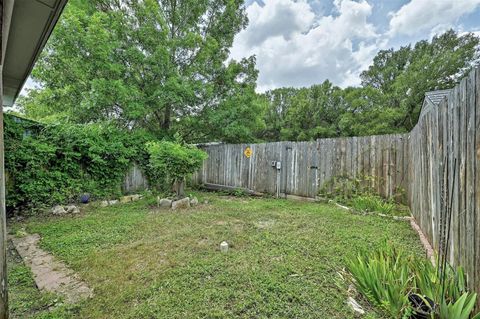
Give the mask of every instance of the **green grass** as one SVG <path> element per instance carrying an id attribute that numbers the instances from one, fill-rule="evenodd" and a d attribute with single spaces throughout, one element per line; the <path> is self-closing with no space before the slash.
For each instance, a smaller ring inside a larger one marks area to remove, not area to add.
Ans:
<path id="1" fill-rule="evenodd" d="M 149 199 L 134 203 L 104 208 L 91 208 L 80 216 L 68 217 L 34 218 L 24 223 L 11 225 L 11 234 L 24 227 L 28 233 L 39 233 L 42 237 L 41 246 L 67 263 L 94 289 L 95 297 L 83 303 L 68 307 L 33 289 L 29 273 L 19 261 L 10 260 L 10 273 L 21 272 L 28 284 L 10 277 L 11 301 L 23 297 L 18 308 L 12 309 L 14 318 L 172 318 L 356 318 L 345 302 L 347 294 L 345 287 L 338 283 L 338 272 L 345 268 L 346 260 L 360 250 L 378 247 L 386 239 L 411 251 L 421 252 L 421 245 L 407 223 L 374 216 L 362 216 L 349 213 L 332 205 L 271 199 L 238 198 L 198 192 L 201 202 L 207 198 L 209 203 L 183 211 L 157 210 L 148 206 Z M 231 248 L 227 254 L 220 253 L 219 244 L 224 240 L 228 241 Z M 365 318 L 381 318 L 372 308 Z"/>

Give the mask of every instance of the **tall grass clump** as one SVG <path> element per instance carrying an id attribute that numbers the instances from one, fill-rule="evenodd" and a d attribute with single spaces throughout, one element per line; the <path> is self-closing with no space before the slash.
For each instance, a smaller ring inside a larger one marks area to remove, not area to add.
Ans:
<path id="1" fill-rule="evenodd" d="M 366 212 L 375 212 L 382 213 L 388 215 L 392 214 L 396 208 L 396 204 L 394 202 L 386 200 L 377 195 L 362 195 L 354 197 L 350 200 L 350 205 L 355 209 L 359 211 Z"/>
<path id="2" fill-rule="evenodd" d="M 338 176 L 326 182 L 319 190 L 319 196 L 336 201 L 342 204 L 347 205 L 359 212 L 366 213 L 379 213 L 387 215 L 404 215 L 408 214 L 401 203 L 404 202 L 404 190 L 397 188 L 390 198 L 384 198 L 378 195 L 378 191 L 372 186 L 380 183 L 377 177 L 369 176 L 359 176 L 355 178 Z"/>

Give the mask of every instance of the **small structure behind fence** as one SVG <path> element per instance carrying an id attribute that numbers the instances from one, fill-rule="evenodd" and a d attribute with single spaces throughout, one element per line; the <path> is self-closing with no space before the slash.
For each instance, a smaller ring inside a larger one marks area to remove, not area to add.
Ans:
<path id="1" fill-rule="evenodd" d="M 469 286 L 480 293 L 480 70 L 473 71 L 453 89 L 434 96 L 437 100 L 425 103 L 418 123 L 409 134 L 342 138 L 320 139 L 314 142 L 281 142 L 257 144 L 232 144 L 209 145 L 202 148 L 210 155 L 194 178 L 197 183 L 220 187 L 241 188 L 257 192 L 274 194 L 280 197 L 292 195 L 314 198 L 322 188 L 329 187 L 329 180 L 340 177 L 359 179 L 381 195 L 387 198 L 404 190 L 412 213 L 434 248 L 441 252 L 448 246 L 448 259 L 452 265 L 461 266 L 465 269 Z M 451 222 L 446 210 L 451 198 L 452 214 Z M 447 95 L 449 99 L 442 99 L 442 95 Z M 245 152 L 248 147 L 252 152 Z"/>

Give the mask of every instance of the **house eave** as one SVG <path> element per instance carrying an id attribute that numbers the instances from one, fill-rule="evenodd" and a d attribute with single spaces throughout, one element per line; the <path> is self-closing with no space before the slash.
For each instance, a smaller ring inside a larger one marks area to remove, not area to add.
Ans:
<path id="1" fill-rule="evenodd" d="M 3 106 L 12 106 L 14 103 L 32 70 L 34 65 L 38 58 L 53 30 L 68 0 L 8 0 L 4 3 L 8 3 L 12 8 L 11 12 L 4 11 L 4 21 L 9 21 L 8 33 L 5 38 L 7 41 L 2 53 L 3 57 Z"/>

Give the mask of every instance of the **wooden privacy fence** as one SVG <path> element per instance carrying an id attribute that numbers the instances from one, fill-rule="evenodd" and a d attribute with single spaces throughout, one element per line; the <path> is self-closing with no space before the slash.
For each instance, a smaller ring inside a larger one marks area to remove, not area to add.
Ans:
<path id="1" fill-rule="evenodd" d="M 407 186 L 407 161 L 404 155 L 408 148 L 407 135 L 385 135 L 380 136 L 320 139 L 315 142 L 282 142 L 255 144 L 222 144 L 203 147 L 209 156 L 195 177 L 196 183 L 247 189 L 257 192 L 273 194 L 282 197 L 290 195 L 315 198 L 322 188 L 331 187 L 332 178 L 342 177 L 363 179 L 369 176 L 376 176 L 369 180 L 370 186 L 384 196 L 390 196 Z M 251 148 L 251 156 L 247 157 L 244 153 L 247 148 Z"/>
<path id="2" fill-rule="evenodd" d="M 473 71 L 451 91 L 447 99 L 442 101 L 438 106 L 424 111 L 416 126 L 410 134 L 409 148 L 408 193 L 409 205 L 413 215 L 433 246 L 440 252 L 448 249 L 447 257 L 452 265 L 462 266 L 467 274 L 469 285 L 480 293 L 480 130 L 480 70 Z M 446 210 L 451 201 L 452 207 L 451 222 Z"/>
<path id="3" fill-rule="evenodd" d="M 147 178 L 142 170 L 138 164 L 132 162 L 132 165 L 125 175 L 122 187 L 122 192 L 125 194 L 135 193 L 143 191 L 148 189 L 148 182 Z"/>
<path id="4" fill-rule="evenodd" d="M 389 197 L 404 189 L 413 215 L 433 246 L 440 252 L 448 247 L 448 259 L 452 265 L 461 265 L 465 269 L 469 286 L 480 292 L 480 76 L 478 68 L 465 77 L 439 105 L 431 105 L 423 110 L 417 125 L 409 134 L 327 139 L 320 139 L 315 142 L 283 142 L 256 144 L 225 144 L 202 146 L 209 156 L 194 178 L 197 183 L 220 187 L 241 188 L 257 192 L 274 194 L 280 197 L 292 195 L 314 198 L 334 178 L 340 177 L 359 178 L 374 176 L 366 182 L 381 195 Z M 452 214 L 451 223 L 446 209 L 451 198 L 452 204 Z M 248 148 L 252 149 L 250 153 L 244 151 Z"/>

